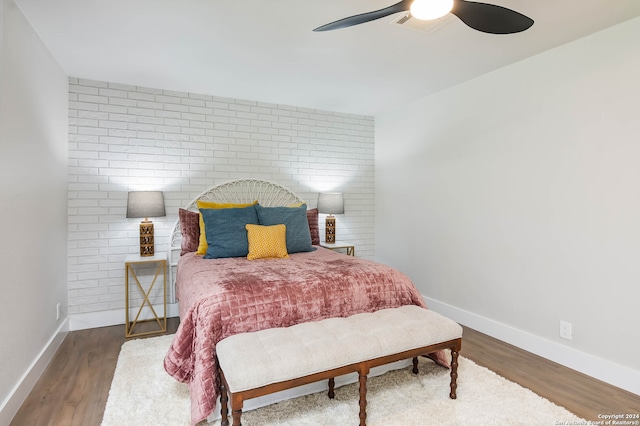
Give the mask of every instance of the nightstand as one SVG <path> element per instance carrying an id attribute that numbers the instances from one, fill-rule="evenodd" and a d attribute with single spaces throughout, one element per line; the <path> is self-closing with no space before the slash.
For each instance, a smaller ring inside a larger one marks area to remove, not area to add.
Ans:
<path id="1" fill-rule="evenodd" d="M 355 256 L 355 246 L 349 242 L 341 241 L 336 241 L 335 243 L 331 243 L 321 242 L 320 246 L 328 249 L 337 251 L 342 249 L 346 250 L 346 254 L 351 256 Z"/>
<path id="2" fill-rule="evenodd" d="M 162 333 L 166 332 L 167 328 L 167 282 L 166 278 L 167 256 L 163 253 L 152 256 L 141 256 L 137 254 L 128 255 L 125 259 L 125 310 L 126 314 L 125 337 L 131 337 Z M 131 287 L 138 290 L 137 294 L 143 298 L 142 302 L 133 321 L 130 321 L 130 298 L 129 279 L 130 275 L 134 280 L 136 285 Z M 162 285 L 163 311 L 161 317 L 157 312 L 150 300 L 150 296 L 161 274 L 162 276 Z M 147 288 L 141 282 L 137 274 L 136 269 L 140 273 L 144 267 L 145 271 L 151 268 L 155 268 L 155 274 Z M 155 322 L 160 328 L 149 331 L 139 332 L 134 332 L 135 327 L 147 322 Z M 145 318 L 140 318 L 145 306 L 148 308 Z"/>

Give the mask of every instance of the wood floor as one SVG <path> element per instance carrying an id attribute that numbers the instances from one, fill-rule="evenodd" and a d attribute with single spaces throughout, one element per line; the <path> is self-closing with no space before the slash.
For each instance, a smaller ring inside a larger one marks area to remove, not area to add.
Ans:
<path id="1" fill-rule="evenodd" d="M 121 345 L 125 342 L 124 325 L 79 331 L 69 333 L 54 358 L 13 420 L 10 426 L 36 425 L 85 426 L 100 425 Z M 640 397 L 584 375 L 514 347 L 471 329 L 465 327 L 461 355 L 470 359 L 564 407 L 586 420 L 599 421 L 598 414 L 640 414 Z M 169 320 L 168 333 L 174 333 L 179 321 L 175 318 Z"/>

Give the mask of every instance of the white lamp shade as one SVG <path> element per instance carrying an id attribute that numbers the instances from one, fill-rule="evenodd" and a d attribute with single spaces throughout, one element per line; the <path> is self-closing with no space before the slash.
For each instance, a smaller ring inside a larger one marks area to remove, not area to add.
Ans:
<path id="1" fill-rule="evenodd" d="M 344 214 L 344 202 L 342 193 L 320 193 L 318 197 L 318 212 L 325 214 Z"/>
<path id="2" fill-rule="evenodd" d="M 126 218 L 137 218 L 160 217 L 166 216 L 164 200 L 164 196 L 162 191 L 133 191 L 128 193 Z"/>

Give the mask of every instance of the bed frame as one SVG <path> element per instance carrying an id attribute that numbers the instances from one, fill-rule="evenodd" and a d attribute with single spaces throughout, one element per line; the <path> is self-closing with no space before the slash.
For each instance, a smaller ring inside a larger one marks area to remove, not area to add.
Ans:
<path id="1" fill-rule="evenodd" d="M 220 203 L 251 203 L 257 200 L 262 206 L 273 207 L 288 206 L 292 204 L 306 202 L 287 187 L 269 181 L 256 179 L 239 179 L 216 185 L 205 191 L 189 203 L 184 209 L 197 212 L 197 200 L 210 201 Z M 175 303 L 175 282 L 177 263 L 180 255 L 182 239 L 179 218 L 172 227 L 170 235 L 169 263 L 170 275 L 169 295 L 171 303 Z"/>
<path id="2" fill-rule="evenodd" d="M 196 202 L 199 200 L 219 202 L 238 203 L 249 203 L 258 200 L 261 205 L 269 207 L 287 206 L 305 201 L 291 190 L 281 185 L 268 181 L 256 179 L 239 179 L 216 185 L 199 195 L 184 208 L 191 211 L 198 211 Z M 304 395 L 325 390 L 326 386 L 321 381 L 295 388 L 278 393 L 250 400 L 245 405 L 246 410 L 252 409 Z M 175 281 L 177 265 L 181 249 L 181 234 L 179 218 L 171 229 L 170 240 L 169 260 L 170 276 L 170 294 L 171 302 L 175 304 Z M 369 377 L 381 374 L 394 369 L 403 368 L 411 364 L 410 360 L 373 368 Z M 358 380 L 352 375 L 337 377 L 335 381 L 336 387 Z M 220 406 L 208 420 L 210 421 L 220 417 Z"/>

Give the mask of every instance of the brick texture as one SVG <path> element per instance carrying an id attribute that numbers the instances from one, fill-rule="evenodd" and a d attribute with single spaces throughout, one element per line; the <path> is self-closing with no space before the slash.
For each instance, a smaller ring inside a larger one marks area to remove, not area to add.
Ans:
<path id="1" fill-rule="evenodd" d="M 291 189 L 315 208 L 318 192 L 337 191 L 344 193 L 346 214 L 337 216 L 337 238 L 356 244 L 356 255 L 373 259 L 374 235 L 374 119 L 370 117 L 165 90 L 70 78 L 69 95 L 69 170 L 68 291 L 69 315 L 124 309 L 124 257 L 138 252 L 138 219 L 125 219 L 127 194 L 131 190 L 164 190 L 167 217 L 154 218 L 156 252 L 168 251 L 169 232 L 176 221 L 178 209 L 215 184 L 238 178 L 261 178 L 281 184 Z M 321 236 L 324 235 L 324 215 L 320 215 Z"/>

